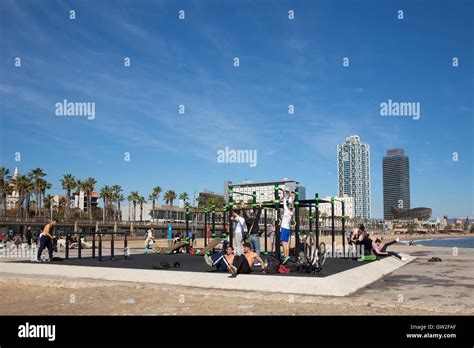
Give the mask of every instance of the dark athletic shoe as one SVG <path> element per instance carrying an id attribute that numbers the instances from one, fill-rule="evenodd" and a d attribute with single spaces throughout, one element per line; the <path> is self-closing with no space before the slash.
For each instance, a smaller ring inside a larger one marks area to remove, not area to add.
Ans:
<path id="1" fill-rule="evenodd" d="M 290 258 L 291 257 L 287 256 L 283 258 L 282 263 L 283 264 L 285 264 Z"/>
<path id="2" fill-rule="evenodd" d="M 235 278 L 238 276 L 236 275 L 238 274 L 234 273 L 227 278 Z"/>

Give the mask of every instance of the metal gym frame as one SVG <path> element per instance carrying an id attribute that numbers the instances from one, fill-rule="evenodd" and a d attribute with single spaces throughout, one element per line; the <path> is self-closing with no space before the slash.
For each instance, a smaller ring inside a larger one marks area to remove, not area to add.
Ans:
<path id="1" fill-rule="evenodd" d="M 110 235 L 111 237 L 110 241 L 111 245 L 111 261 L 115 261 L 115 236 L 119 235 L 123 235 L 124 237 L 123 243 L 124 257 L 127 260 L 129 256 L 128 241 L 128 232 L 118 232 L 116 223 L 112 232 L 103 232 L 99 227 L 98 221 L 94 232 L 81 232 L 79 228 L 76 223 L 74 227 L 74 232 L 70 232 L 66 233 L 66 240 L 65 259 L 69 261 L 69 252 L 70 250 L 69 243 L 72 235 L 78 235 L 78 259 L 82 259 L 82 244 L 81 240 L 82 236 L 92 236 L 92 258 L 96 259 L 96 235 L 98 238 L 98 261 L 102 262 L 103 259 L 102 254 L 102 235 Z"/>
<path id="2" fill-rule="evenodd" d="M 334 209 L 336 202 L 341 204 L 341 233 L 343 253 L 345 258 L 345 224 L 347 217 L 345 214 L 345 204 L 343 200 L 339 200 L 334 197 L 329 200 L 320 199 L 317 192 L 314 199 L 304 200 L 299 200 L 299 192 L 296 188 L 294 205 L 295 223 L 294 229 L 295 235 L 295 246 L 296 250 L 295 257 L 296 262 L 298 255 L 302 248 L 300 241 L 300 208 L 309 208 L 309 233 L 313 233 L 313 218 L 315 221 L 315 234 L 317 248 L 320 244 L 320 208 L 320 204 L 331 204 L 331 228 L 332 246 L 331 251 L 334 258 L 336 251 L 335 220 Z M 275 255 L 278 260 L 281 256 L 280 243 L 281 212 L 280 209 L 283 208 L 283 204 L 280 200 L 278 192 L 281 188 L 277 184 L 274 188 L 274 198 L 273 202 L 262 202 L 262 209 L 264 209 L 264 233 L 265 253 L 268 253 L 267 212 L 268 209 L 276 209 L 275 232 Z M 259 206 L 256 201 L 257 195 L 255 191 L 251 194 L 242 193 L 229 189 L 229 201 L 228 206 L 231 210 L 235 204 L 233 200 L 232 194 L 235 193 L 252 197 L 252 203 L 247 203 L 243 205 L 251 205 L 247 208 L 243 207 L 239 208 L 249 210 L 255 209 Z M 233 238 L 233 225 L 231 219 L 231 212 L 229 212 L 229 242 L 232 246 Z M 312 212 L 313 206 L 315 210 L 315 216 L 313 217 Z"/>

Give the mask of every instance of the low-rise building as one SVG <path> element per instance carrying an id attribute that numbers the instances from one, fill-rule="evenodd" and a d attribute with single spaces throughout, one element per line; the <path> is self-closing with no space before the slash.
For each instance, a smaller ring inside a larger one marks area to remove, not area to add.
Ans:
<path id="1" fill-rule="evenodd" d="M 240 183 L 233 183 L 227 180 L 224 184 L 224 198 L 225 202 L 229 202 L 229 190 L 231 189 L 235 191 L 232 196 L 233 200 L 237 202 L 243 201 L 246 202 L 253 198 L 251 196 L 255 191 L 257 196 L 256 199 L 258 203 L 263 202 L 274 201 L 274 187 L 277 186 L 284 189 L 294 191 L 298 188 L 300 200 L 306 199 L 306 192 L 305 187 L 301 185 L 298 181 L 286 178 L 281 180 L 253 182 L 254 181 L 244 181 Z"/>

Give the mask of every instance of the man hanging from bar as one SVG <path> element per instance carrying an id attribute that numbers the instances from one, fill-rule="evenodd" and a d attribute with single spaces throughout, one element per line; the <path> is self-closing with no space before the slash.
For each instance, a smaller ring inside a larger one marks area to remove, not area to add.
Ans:
<path id="1" fill-rule="evenodd" d="M 293 202 L 295 198 L 295 195 L 290 189 L 287 197 L 284 190 L 280 188 L 280 192 L 279 193 L 280 199 L 283 199 L 283 207 L 284 211 L 281 224 L 280 235 L 280 244 L 283 249 L 283 258 L 282 263 L 285 264 L 289 260 L 290 244 L 291 234 L 290 225 L 294 211 Z"/>

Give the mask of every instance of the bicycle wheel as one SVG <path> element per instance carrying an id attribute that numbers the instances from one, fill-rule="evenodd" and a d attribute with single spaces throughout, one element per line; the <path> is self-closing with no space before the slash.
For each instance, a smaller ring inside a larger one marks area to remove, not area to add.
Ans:
<path id="1" fill-rule="evenodd" d="M 316 255 L 316 240 L 315 235 L 311 234 L 306 236 L 304 243 L 304 255 L 306 259 L 307 263 L 313 265 L 315 261 Z"/>
<path id="2" fill-rule="evenodd" d="M 319 244 L 318 253 L 318 262 L 320 267 L 325 264 L 326 258 L 326 246 L 324 242 L 322 242 Z"/>

